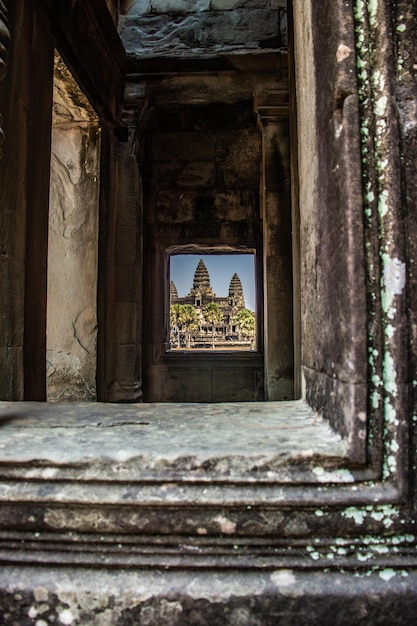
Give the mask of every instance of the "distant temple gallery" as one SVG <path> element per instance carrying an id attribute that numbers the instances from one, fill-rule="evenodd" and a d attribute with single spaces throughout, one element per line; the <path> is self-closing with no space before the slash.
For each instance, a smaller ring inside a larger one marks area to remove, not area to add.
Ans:
<path id="1" fill-rule="evenodd" d="M 255 313 L 246 308 L 242 284 L 237 272 L 232 276 L 229 286 L 228 296 L 220 297 L 216 296 L 211 286 L 210 275 L 204 262 L 201 258 L 194 273 L 193 285 L 189 293 L 184 297 L 179 297 L 175 282 L 170 280 L 170 349 L 182 349 L 186 348 L 197 349 L 211 348 L 224 349 L 239 349 L 248 350 L 255 349 L 256 328 Z"/>

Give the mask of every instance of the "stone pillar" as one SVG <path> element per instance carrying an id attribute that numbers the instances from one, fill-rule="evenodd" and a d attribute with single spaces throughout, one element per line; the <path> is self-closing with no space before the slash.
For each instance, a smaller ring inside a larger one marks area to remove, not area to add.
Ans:
<path id="1" fill-rule="evenodd" d="M 115 199 L 117 214 L 115 218 L 114 261 L 114 281 L 112 310 L 113 322 L 108 318 L 108 331 L 106 399 L 111 402 L 136 402 L 141 400 L 142 394 L 142 188 L 137 155 L 136 127 L 137 123 L 137 112 L 141 107 L 143 95 L 140 88 L 128 86 L 125 96 L 126 109 L 123 118 L 125 136 L 120 135 L 116 157 L 117 161 L 117 182 L 118 190 Z"/>
<path id="2" fill-rule="evenodd" d="M 0 82 L 5 78 L 7 71 L 8 49 L 10 41 L 10 34 L 8 29 L 7 10 L 2 1 L 0 0 Z M 1 147 L 4 141 L 4 133 L 2 127 L 2 117 L 0 112 L 0 159 L 2 155 Z"/>
<path id="3" fill-rule="evenodd" d="M 292 284 L 290 160 L 288 108 L 286 93 L 267 93 L 258 106 L 258 113 L 262 129 L 262 169 L 261 192 L 261 214 L 263 225 L 263 273 L 264 315 L 265 392 L 267 400 L 279 400 L 292 399 L 294 394 L 293 305 Z"/>

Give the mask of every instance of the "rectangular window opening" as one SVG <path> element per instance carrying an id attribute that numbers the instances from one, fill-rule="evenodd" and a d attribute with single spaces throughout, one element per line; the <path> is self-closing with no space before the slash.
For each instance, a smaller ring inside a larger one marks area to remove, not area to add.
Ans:
<path id="1" fill-rule="evenodd" d="M 204 254 L 171 254 L 169 260 L 169 336 L 167 341 L 168 351 L 190 353 L 202 351 L 219 353 L 226 352 L 256 352 L 258 348 L 257 300 L 255 274 L 255 255 L 252 253 Z"/>

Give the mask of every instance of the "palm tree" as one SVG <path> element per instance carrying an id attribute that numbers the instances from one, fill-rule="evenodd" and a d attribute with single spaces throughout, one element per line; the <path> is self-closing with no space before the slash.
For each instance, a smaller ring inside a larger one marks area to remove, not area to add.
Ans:
<path id="1" fill-rule="evenodd" d="M 191 339 L 191 333 L 196 330 L 198 330 L 198 323 L 196 311 L 194 306 L 190 304 L 181 305 L 183 309 L 182 314 L 182 324 L 186 334 L 186 339 L 187 347 L 190 347 Z"/>
<path id="2" fill-rule="evenodd" d="M 240 310 L 237 314 L 234 319 L 234 323 L 238 326 L 239 330 L 239 342 L 241 334 L 246 337 L 250 338 L 254 337 L 255 333 L 255 318 L 252 312 L 248 309 L 245 308 Z"/>
<path id="3" fill-rule="evenodd" d="M 174 304 L 170 306 L 170 323 L 171 329 L 177 338 L 177 347 L 180 348 L 180 329 L 182 328 L 184 317 L 184 306 L 180 304 Z"/>
<path id="4" fill-rule="evenodd" d="M 219 305 L 215 302 L 210 302 L 204 307 L 203 314 L 204 318 L 208 323 L 212 325 L 212 348 L 215 348 L 214 339 L 215 329 L 215 325 L 221 323 L 223 319 L 223 314 Z"/>

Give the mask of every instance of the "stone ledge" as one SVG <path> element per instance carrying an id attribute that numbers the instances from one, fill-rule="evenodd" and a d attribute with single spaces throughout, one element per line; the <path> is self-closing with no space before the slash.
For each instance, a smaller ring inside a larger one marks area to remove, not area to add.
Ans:
<path id="1" fill-rule="evenodd" d="M 401 573 L 417 566 L 416 555 L 416 536 L 410 534 L 381 537 L 360 537 L 294 538 L 272 537 L 154 535 L 99 533 L 95 534 L 78 532 L 32 532 L 0 531 L 0 563 L 18 564 L 98 566 L 109 568 L 126 568 L 138 570 L 142 568 L 161 569 L 193 568 L 197 571 L 218 568 L 225 570 L 239 569 L 243 571 L 258 570 L 270 571 L 281 568 L 336 571 L 344 570 L 361 572 L 376 569 L 382 570 L 389 568 Z"/>
<path id="2" fill-rule="evenodd" d="M 0 618 L 4 626 L 27 623 L 48 624 L 125 626 L 134 624 L 152 626 L 229 626 L 305 626 L 313 624 L 347 626 L 354 624 L 406 625 L 414 623 L 417 607 L 417 571 L 403 572 L 386 569 L 360 572 L 302 572 L 288 569 L 260 572 L 185 571 L 181 570 L 171 572 L 142 570 L 137 572 L 98 570 L 94 568 L 46 568 L 29 567 L 21 568 L 5 566 L 0 573 Z"/>
<path id="3" fill-rule="evenodd" d="M 343 535 L 347 537 L 414 534 L 414 522 L 399 483 L 381 480 L 364 467 L 349 466 L 349 459 L 345 454 L 345 442 L 302 401 L 291 402 L 194 404 L 90 404 L 2 403 L 0 478 L 0 528 L 3 532 L 20 531 L 24 542 L 27 533 L 90 533 L 94 544 L 98 534 L 165 535 L 167 545 L 173 535 L 204 535 L 215 543 L 218 536 L 299 538 Z"/>
<path id="4" fill-rule="evenodd" d="M 202 404 L 117 404 L 85 403 L 63 404 L 41 403 L 1 403 L 0 477 L 4 479 L 23 478 L 30 480 L 108 480 L 132 482 L 178 480 L 186 482 L 204 482 L 208 481 L 261 483 L 306 481 L 314 483 L 333 481 L 339 483 L 354 482 L 354 476 L 343 468 L 349 463 L 346 443 L 302 401 L 286 402 L 256 403 L 245 402 Z"/>

